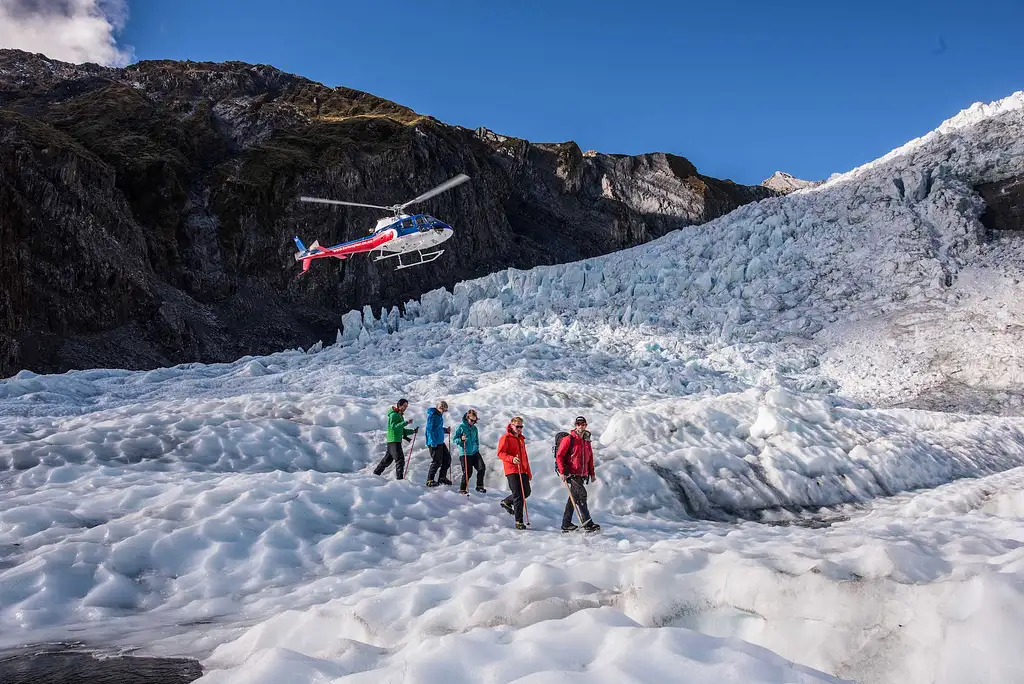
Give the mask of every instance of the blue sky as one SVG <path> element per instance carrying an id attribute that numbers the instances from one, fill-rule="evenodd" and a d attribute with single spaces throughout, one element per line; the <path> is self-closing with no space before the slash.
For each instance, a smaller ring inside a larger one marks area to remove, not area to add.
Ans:
<path id="1" fill-rule="evenodd" d="M 269 64 L 332 86 L 342 85 L 374 93 L 450 123 L 493 130 L 539 142 L 576 141 L 582 148 L 614 153 L 671 152 L 689 158 L 703 174 L 754 184 L 779 169 L 810 180 L 847 170 L 928 131 L 973 102 L 996 100 L 1024 88 L 1024 0 L 903 2 L 899 0 L 738 2 L 525 0 L 365 0 L 360 2 L 297 0 L 129 0 L 130 16 L 119 40 L 134 47 L 136 59 L 237 60 Z"/>

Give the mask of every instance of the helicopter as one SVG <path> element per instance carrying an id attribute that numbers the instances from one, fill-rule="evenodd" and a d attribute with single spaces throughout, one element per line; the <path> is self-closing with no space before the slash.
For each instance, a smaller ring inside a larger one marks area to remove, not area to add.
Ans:
<path id="1" fill-rule="evenodd" d="M 374 228 L 370 229 L 370 235 L 330 247 L 322 247 L 316 240 L 307 248 L 298 236 L 293 237 L 298 250 L 294 256 L 296 261 L 302 261 L 302 274 L 308 270 L 313 260 L 330 257 L 344 259 L 354 254 L 380 251 L 375 261 L 397 257 L 398 263 L 397 270 L 432 262 L 443 254 L 444 249 L 433 249 L 454 235 L 451 226 L 427 214 L 405 214 L 406 208 L 442 193 L 469 180 L 467 174 L 459 174 L 409 201 L 389 206 L 384 206 L 304 196 L 298 199 L 305 202 L 373 208 L 388 211 L 392 215 L 378 220 Z M 401 256 L 416 253 L 419 259 L 404 263 Z"/>

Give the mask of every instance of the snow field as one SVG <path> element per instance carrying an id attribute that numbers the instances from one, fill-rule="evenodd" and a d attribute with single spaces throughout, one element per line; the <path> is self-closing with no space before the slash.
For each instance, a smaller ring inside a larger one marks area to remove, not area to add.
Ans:
<path id="1" fill-rule="evenodd" d="M 923 662 L 946 666 L 933 652 L 956 653 L 959 646 L 932 631 L 918 643 L 890 625 L 951 621 L 938 611 L 955 602 L 968 607 L 958 644 L 972 644 L 966 634 L 1017 633 L 1012 610 L 1021 597 L 999 577 L 1019 566 L 1019 532 L 966 531 L 962 519 L 1001 504 L 1011 515 L 1023 478 L 956 482 L 946 500 L 933 491 L 870 502 L 901 490 L 1008 469 L 1021 462 L 1019 420 L 864 408 L 829 396 L 757 389 L 692 398 L 658 399 L 607 383 L 621 371 L 591 366 L 587 385 L 545 380 L 509 381 L 509 371 L 427 373 L 418 381 L 439 390 L 458 386 L 464 393 L 447 395 L 457 418 L 471 404 L 483 412 L 481 439 L 489 470 L 486 496 L 423 489 L 427 457 L 419 437 L 408 482 L 367 474 L 382 453 L 384 410 L 372 412 L 368 400 L 319 393 L 356 365 L 363 383 L 381 383 L 388 374 L 351 349 L 332 347 L 313 354 L 279 353 L 272 375 L 238 381 L 239 364 L 181 371 L 141 408 L 126 397 L 94 411 L 62 401 L 56 416 L 22 415 L 2 435 L 5 453 L 46 454 L 51 446 L 108 444 L 115 455 L 136 453 L 121 443 L 166 445 L 142 458 L 105 457 L 95 450 L 68 463 L 60 449 L 7 471 L 0 513 L 0 596 L 9 644 L 76 633 L 106 644 L 141 638 L 166 653 L 210 653 L 211 675 L 241 682 L 293 668 L 299 682 L 363 667 L 383 677 L 401 664 L 430 677 L 439 671 L 426 641 L 503 638 L 494 631 L 525 629 L 540 620 L 560 621 L 582 610 L 613 609 L 647 630 L 673 625 L 759 644 L 797 662 L 861 681 L 883 681 L 894 672 L 919 672 Z M 555 533 L 566 496 L 551 467 L 549 436 L 583 412 L 597 435 L 599 483 L 590 487 L 592 508 L 605 529 L 597 538 Z M 537 493 L 529 501 L 533 531 L 518 534 L 496 502 L 506 490 L 492 446 L 512 413 L 525 415 Z M 354 634 L 335 622 L 293 628 L 298 641 L 245 650 L 246 624 L 307 619 L 340 601 L 343 607 L 358 599 L 388 613 L 358 615 L 371 632 Z M 880 522 L 841 534 L 842 522 L 827 530 L 702 522 L 717 512 L 744 512 L 770 520 L 800 519 L 774 506 L 842 504 L 834 517 Z M 336 658 L 301 641 L 312 633 L 341 649 L 333 635 L 359 643 Z M 210 394 L 230 392 L 235 381 L 247 391 L 237 398 L 171 399 L 206 383 Z M 912 542 L 919 526 L 902 522 L 929 514 L 945 526 Z M 691 482 L 682 501 L 651 464 Z M 995 672 L 1015 665 L 1011 648 L 990 659 Z M 417 367 L 424 344 L 399 354 L 400 365 Z M 339 441 L 346 445 L 334 461 L 312 458 Z M 251 443 L 264 447 L 233 451 L 233 461 L 219 455 L 226 445 Z M 537 657 L 530 665 L 538 674 L 563 662 Z M 666 655 L 690 653 L 682 635 Z M 874 638 L 884 634 L 891 652 L 880 655 Z M 623 625 L 593 620 L 594 633 Z M 296 390 L 274 396 L 260 390 L 283 386 Z M 409 413 L 421 417 L 428 405 L 418 402 Z M 222 429 L 218 441 L 196 436 Z M 702 495 L 706 508 L 687 508 Z"/>
<path id="2" fill-rule="evenodd" d="M 264 652 L 233 674 L 214 673 L 200 680 L 211 684 L 244 681 L 257 683 L 323 681 L 372 682 L 395 680 L 414 682 L 491 682 L 524 681 L 541 683 L 570 682 L 596 682 L 605 683 L 662 681 L 715 682 L 775 682 L 791 684 L 841 681 L 788 662 L 763 649 L 739 641 L 720 639 L 677 628 L 645 629 L 614 609 L 593 607 L 557 620 L 538 622 L 518 630 L 480 629 L 463 634 L 427 638 L 402 650 L 401 658 L 389 658 L 386 651 L 364 647 L 363 642 L 343 640 L 330 651 L 330 660 L 314 658 L 280 647 Z"/>
<path id="3" fill-rule="evenodd" d="M 212 682 L 255 681 L 279 659 L 295 665 L 299 653 L 304 668 L 330 681 L 350 672 L 343 663 L 358 656 L 360 668 L 381 677 L 407 671 L 425 682 L 446 673 L 485 672 L 484 681 L 510 681 L 515 677 L 472 662 L 476 643 L 515 643 L 537 625 L 587 622 L 590 636 L 605 629 L 596 611 L 614 611 L 647 633 L 677 626 L 717 636 L 744 639 L 811 666 L 864 681 L 1010 681 L 1023 663 L 1012 645 L 1024 621 L 1019 612 L 1022 561 L 1020 519 L 1001 519 L 978 510 L 979 497 L 964 496 L 959 483 L 921 494 L 900 496 L 870 515 L 832 526 L 826 539 L 820 529 L 705 525 L 688 528 L 637 525 L 598 537 L 522 539 L 467 559 L 458 547 L 432 550 L 410 573 L 380 591 L 363 591 L 305 611 L 282 613 L 214 651 L 208 663 L 218 669 L 207 678 Z M 527 667 L 545 668 L 549 658 L 572 656 L 572 645 L 553 634 L 535 648 Z M 977 481 L 972 487 L 992 493 L 1024 484 L 1024 468 Z M 920 519 L 897 523 L 886 509 L 917 508 Z M 955 521 L 936 504 L 955 503 L 960 511 Z M 532 558 L 517 552 L 520 545 L 531 548 Z M 601 676 L 595 663 L 586 672 Z M 563 663 L 555 669 L 577 670 Z"/>

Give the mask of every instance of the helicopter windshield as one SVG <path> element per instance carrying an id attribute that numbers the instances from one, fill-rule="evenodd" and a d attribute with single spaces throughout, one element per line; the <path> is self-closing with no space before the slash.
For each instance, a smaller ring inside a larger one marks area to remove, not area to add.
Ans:
<path id="1" fill-rule="evenodd" d="M 419 232 L 425 232 L 433 229 L 441 223 L 438 219 L 429 215 L 415 215 L 405 217 L 391 225 L 397 232 L 399 237 Z"/>

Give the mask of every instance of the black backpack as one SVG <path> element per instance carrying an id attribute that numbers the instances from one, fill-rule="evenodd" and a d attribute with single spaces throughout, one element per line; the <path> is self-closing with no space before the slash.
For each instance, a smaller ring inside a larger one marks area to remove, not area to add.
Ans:
<path id="1" fill-rule="evenodd" d="M 557 454 L 558 450 L 561 443 L 563 439 L 567 438 L 571 438 L 571 433 L 567 432 L 558 432 L 555 436 L 553 451 L 553 458 L 555 461 L 555 469 L 558 473 Z M 570 448 L 571 450 L 571 443 Z"/>

